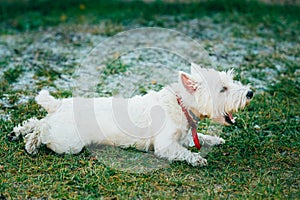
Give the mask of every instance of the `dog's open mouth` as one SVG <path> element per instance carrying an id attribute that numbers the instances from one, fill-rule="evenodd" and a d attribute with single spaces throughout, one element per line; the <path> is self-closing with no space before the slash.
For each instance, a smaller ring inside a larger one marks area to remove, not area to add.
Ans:
<path id="1" fill-rule="evenodd" d="M 235 120 L 231 112 L 227 113 L 225 114 L 227 115 L 224 115 L 225 122 L 229 124 L 229 125 L 233 125 L 235 122 Z"/>
<path id="2" fill-rule="evenodd" d="M 221 124 L 227 125 L 227 126 L 235 124 L 235 117 L 233 117 L 233 113 L 231 112 L 226 112 L 225 114 L 211 119 L 213 119 L 213 121 L 214 121 Z"/>

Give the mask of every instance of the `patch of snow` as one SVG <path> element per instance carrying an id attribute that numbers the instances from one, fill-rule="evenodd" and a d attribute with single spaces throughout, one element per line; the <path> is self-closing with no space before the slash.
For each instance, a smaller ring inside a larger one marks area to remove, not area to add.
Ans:
<path id="1" fill-rule="evenodd" d="M 11 119 L 11 115 L 9 114 L 0 113 L 0 119 L 6 121 L 10 121 Z M 0 111 L 1 113 L 1 109 Z"/>
<path id="2" fill-rule="evenodd" d="M 0 56 L 7 57 L 12 61 L 0 70 L 0 75 L 6 70 L 19 65 L 23 67 L 24 71 L 13 86 L 13 90 L 37 90 L 37 84 L 44 77 L 35 77 L 35 72 L 38 67 L 48 67 L 62 74 L 53 82 L 58 90 L 72 90 L 77 85 L 78 77 L 82 77 L 83 83 L 90 82 L 93 87 L 87 90 L 95 90 L 103 69 L 106 65 L 116 59 L 120 59 L 121 63 L 129 66 L 125 73 L 109 75 L 101 87 L 102 91 L 113 91 L 121 95 L 130 95 L 122 93 L 122 89 L 129 93 L 142 85 L 146 87 L 152 87 L 151 83 L 155 81 L 160 84 L 166 84 L 177 80 L 177 70 L 189 71 L 189 62 L 193 61 L 204 66 L 225 69 L 242 67 L 242 74 L 259 91 L 264 91 L 268 86 L 276 81 L 278 76 L 285 68 L 286 64 L 281 61 L 271 60 L 274 67 L 257 68 L 244 70 L 243 66 L 247 64 L 245 57 L 250 55 L 267 56 L 277 51 L 279 55 L 288 61 L 297 63 L 300 61 L 297 55 L 299 44 L 289 41 L 279 42 L 265 35 L 274 35 L 271 30 L 258 25 L 255 30 L 250 30 L 245 26 L 235 23 L 223 22 L 221 15 L 216 14 L 215 18 L 204 17 L 200 19 L 182 20 L 176 21 L 175 17 L 165 16 L 157 17 L 165 26 L 179 31 L 178 34 L 169 30 L 154 33 L 145 28 L 146 31 L 129 31 L 130 34 L 118 34 L 119 38 L 102 36 L 91 32 L 103 31 L 104 25 L 81 25 L 70 27 L 65 25 L 49 28 L 43 31 L 0 36 Z M 253 73 L 265 74 L 265 77 L 253 77 Z M 191 42 L 192 40 L 204 48 L 199 48 Z M 85 67 L 88 65 L 87 70 L 77 70 Z M 130 27 L 138 27 L 138 24 L 134 25 Z"/>

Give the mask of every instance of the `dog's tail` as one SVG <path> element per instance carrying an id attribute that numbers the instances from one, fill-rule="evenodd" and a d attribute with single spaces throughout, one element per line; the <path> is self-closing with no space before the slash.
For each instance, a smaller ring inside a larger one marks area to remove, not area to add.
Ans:
<path id="1" fill-rule="evenodd" d="M 61 101 L 57 99 L 56 99 L 52 96 L 51 96 L 47 90 L 41 90 L 38 95 L 37 95 L 35 99 L 38 104 L 45 108 L 48 113 L 52 113 L 56 111 L 60 106 L 61 105 Z"/>

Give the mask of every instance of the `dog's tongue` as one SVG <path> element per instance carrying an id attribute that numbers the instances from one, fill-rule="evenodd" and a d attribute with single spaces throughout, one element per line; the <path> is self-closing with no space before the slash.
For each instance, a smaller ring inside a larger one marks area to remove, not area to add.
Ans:
<path id="1" fill-rule="evenodd" d="M 228 113 L 228 116 L 231 122 L 234 123 L 235 123 L 235 119 L 233 118 L 232 113 Z"/>

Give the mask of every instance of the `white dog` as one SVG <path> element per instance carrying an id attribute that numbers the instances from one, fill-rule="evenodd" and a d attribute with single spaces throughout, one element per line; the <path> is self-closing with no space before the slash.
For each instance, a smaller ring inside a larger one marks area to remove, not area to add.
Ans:
<path id="1" fill-rule="evenodd" d="M 150 91 L 147 95 L 125 99 L 112 97 L 108 98 L 76 98 L 56 99 L 49 95 L 48 91 L 42 90 L 36 98 L 37 103 L 47 110 L 48 115 L 40 120 L 33 118 L 14 128 L 12 139 L 16 139 L 20 135 L 25 136 L 25 147 L 28 153 L 33 154 L 37 152 L 37 148 L 42 144 L 46 144 L 48 148 L 59 154 L 66 153 L 76 154 L 80 152 L 85 145 L 96 144 L 114 145 L 123 147 L 134 146 L 138 149 L 147 151 L 154 148 L 154 154 L 160 157 L 172 160 L 186 161 L 194 166 L 206 165 L 207 161 L 197 153 L 193 153 L 186 148 L 190 143 L 191 135 L 188 130 L 192 127 L 194 145 L 200 150 L 199 136 L 204 141 L 214 145 L 221 144 L 225 142 L 222 138 L 196 133 L 195 115 L 198 119 L 209 118 L 226 125 L 234 124 L 232 113 L 248 104 L 253 95 L 249 85 L 245 86 L 234 80 L 232 70 L 227 72 L 219 72 L 212 69 L 204 69 L 192 63 L 191 74 L 179 72 L 179 82 L 166 87 L 158 92 Z"/>

